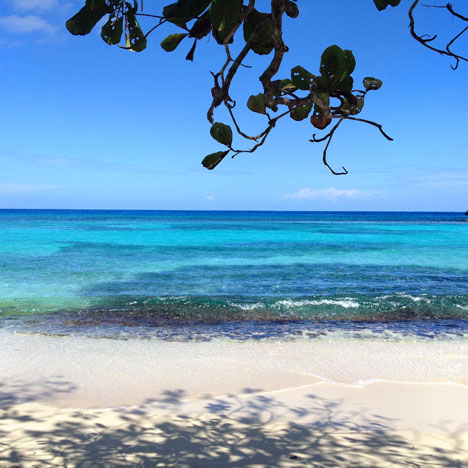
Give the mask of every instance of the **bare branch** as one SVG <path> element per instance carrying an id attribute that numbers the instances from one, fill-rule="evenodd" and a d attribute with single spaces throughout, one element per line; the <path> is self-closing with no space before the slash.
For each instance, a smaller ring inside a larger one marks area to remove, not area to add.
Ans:
<path id="1" fill-rule="evenodd" d="M 250 42 L 248 41 L 239 54 L 233 62 L 225 79 L 224 76 L 219 73 L 217 75 L 213 75 L 215 78 L 215 85 L 212 90 L 213 101 L 207 113 L 207 117 L 210 123 L 214 123 L 213 117 L 214 109 L 220 105 L 224 100 L 229 99 L 229 90 L 231 82 L 243 60 L 251 49 L 250 46 Z M 233 61 L 229 54 L 225 63 L 222 69 L 223 74 L 228 65 Z M 221 88 L 217 82 L 216 76 L 222 76 L 222 86 Z M 229 50 L 226 45 L 227 51 Z"/>
<path id="2" fill-rule="evenodd" d="M 452 6 L 449 2 L 446 6 L 447 10 L 454 16 L 462 20 L 463 21 L 468 21 L 468 17 L 466 17 L 454 11 Z"/>
<path id="3" fill-rule="evenodd" d="M 415 0 L 412 4 L 408 12 L 410 20 L 409 26 L 412 37 L 425 47 L 440 54 L 453 58 L 455 61 L 455 65 L 452 65 L 452 69 L 457 69 L 460 61 L 468 62 L 468 58 L 454 53 L 450 48 L 454 42 L 468 30 L 468 27 L 465 28 L 452 39 L 443 50 L 428 43 L 434 41 L 437 37 L 437 35 L 429 36 L 425 34 L 423 35 L 416 34 L 415 27 L 414 10 L 418 5 L 420 0 Z M 442 6 L 422 4 L 423 7 L 440 8 L 448 10 L 452 15 L 464 21 L 468 21 L 468 18 L 454 11 L 452 6 L 449 2 L 446 6 Z"/>
<path id="4" fill-rule="evenodd" d="M 286 8 L 285 0 L 272 0 L 273 33 L 274 45 L 274 57 L 269 65 L 259 78 L 264 88 L 265 102 L 266 106 L 276 112 L 277 106 L 273 99 L 272 92 L 272 85 L 271 80 L 273 76 L 275 76 L 278 71 L 283 59 L 284 53 L 288 50 L 282 39 L 282 18 Z"/>
<path id="5" fill-rule="evenodd" d="M 393 141 L 393 139 L 389 135 L 385 133 L 381 125 L 375 122 L 365 119 L 355 117 L 351 116 L 340 116 L 337 124 L 333 127 L 329 133 L 322 137 L 319 138 L 318 139 L 314 133 L 310 142 L 317 143 L 322 142 L 328 140 L 323 152 L 323 162 L 330 170 L 334 175 L 345 175 L 349 172 L 342 166 L 343 172 L 337 172 L 333 170 L 330 166 L 327 161 L 327 152 L 330 144 L 335 132 L 344 120 L 351 120 L 366 123 L 378 128 L 382 135 L 388 140 Z"/>
<path id="6" fill-rule="evenodd" d="M 139 16 L 155 18 L 160 19 L 164 18 L 163 16 L 151 14 L 141 13 L 135 13 L 135 16 Z"/>
<path id="7" fill-rule="evenodd" d="M 327 160 L 327 152 L 332 139 L 334 134 L 341 124 L 346 117 L 341 117 L 335 126 L 331 130 L 328 134 L 323 137 L 324 138 L 317 139 L 314 134 L 312 139 L 308 141 L 315 142 L 320 142 L 328 140 L 323 152 L 322 160 L 324 165 L 335 175 L 345 175 L 349 173 L 343 165 L 342 167 L 343 171 L 339 172 L 335 171 L 329 164 Z"/>
<path id="8" fill-rule="evenodd" d="M 311 140 L 309 141 L 314 142 L 322 142 L 329 138 L 329 134 L 327 134 L 323 137 L 319 138 L 317 138 L 315 133 L 314 133 Z"/>
<path id="9" fill-rule="evenodd" d="M 348 174 L 348 172 L 344 166 L 342 166 L 343 172 L 336 172 L 329 164 L 327 160 L 327 151 L 333 137 L 334 133 L 341 123 L 342 121 L 341 119 L 335 126 L 330 133 L 327 144 L 326 145 L 323 152 L 323 162 L 334 175 L 344 175 Z"/>
<path id="10" fill-rule="evenodd" d="M 450 48 L 455 41 L 460 37 L 468 30 L 468 26 L 467 26 L 447 44 L 446 49 L 450 54 L 455 55 L 450 49 Z"/>
<path id="11" fill-rule="evenodd" d="M 392 141 L 393 141 L 393 138 L 391 137 L 383 130 L 382 125 L 372 121 L 365 119 L 355 117 L 351 116 L 349 116 L 345 119 L 366 123 L 376 127 L 387 140 Z"/>
<path id="12" fill-rule="evenodd" d="M 468 21 L 468 17 L 466 17 L 457 12 L 453 10 L 453 5 L 449 3 L 445 4 L 447 5 L 436 5 L 422 4 L 423 7 L 429 8 L 433 8 L 446 9 L 454 16 L 462 20 L 463 21 Z"/>
<path id="13" fill-rule="evenodd" d="M 269 133 L 275 127 L 278 120 L 289 114 L 292 111 L 288 110 L 272 119 L 269 119 L 268 125 L 266 129 L 262 133 L 255 137 L 244 136 L 240 130 L 231 109 L 231 116 L 238 132 L 246 138 L 257 141 L 258 139 L 262 139 L 258 143 L 248 150 L 238 150 L 231 148 L 230 149 L 236 153 L 231 157 L 235 158 L 234 157 L 241 153 L 253 153 L 256 149 L 264 144 Z"/>

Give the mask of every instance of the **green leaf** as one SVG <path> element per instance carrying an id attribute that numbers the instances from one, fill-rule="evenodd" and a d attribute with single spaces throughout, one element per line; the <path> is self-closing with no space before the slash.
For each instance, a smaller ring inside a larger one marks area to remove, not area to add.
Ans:
<path id="1" fill-rule="evenodd" d="M 250 40 L 251 47 L 254 52 L 260 55 L 265 55 L 270 53 L 273 49 L 274 44 L 273 37 L 273 32 L 274 26 L 272 16 L 266 13 L 262 13 L 254 9 L 247 17 L 244 21 L 243 32 L 244 30 L 244 39 L 246 42 Z"/>
<path id="2" fill-rule="evenodd" d="M 356 65 L 356 61 L 352 51 L 350 50 L 344 50 L 344 56 L 346 68 L 346 72 L 348 76 L 349 75 L 354 71 Z"/>
<path id="3" fill-rule="evenodd" d="M 107 10 L 92 10 L 88 7 L 84 6 L 81 10 L 66 22 L 66 26 L 69 32 L 74 35 L 85 35 L 89 33 L 94 27 L 97 23 L 107 12 Z"/>
<path id="4" fill-rule="evenodd" d="M 179 0 L 179 4 L 180 3 L 188 10 L 188 14 L 190 15 L 192 19 L 199 16 L 202 13 L 207 9 L 211 2 L 211 0 Z"/>
<path id="5" fill-rule="evenodd" d="M 195 21 L 195 22 L 190 30 L 190 37 L 193 37 L 197 39 L 201 39 L 210 33 L 211 29 L 211 23 L 208 11 Z"/>
<path id="6" fill-rule="evenodd" d="M 381 11 L 383 10 L 389 5 L 393 7 L 398 6 L 401 0 L 374 0 L 374 2 L 378 10 Z"/>
<path id="7" fill-rule="evenodd" d="M 213 138 L 220 143 L 229 146 L 232 144 L 233 134 L 230 126 L 219 122 L 215 122 L 210 129 L 210 133 Z"/>
<path id="8" fill-rule="evenodd" d="M 382 85 L 383 84 L 381 80 L 371 77 L 365 77 L 363 80 L 363 84 L 366 90 L 367 91 L 374 90 L 378 90 Z"/>
<path id="9" fill-rule="evenodd" d="M 202 165 L 209 170 L 211 170 L 215 168 L 224 158 L 229 152 L 229 150 L 225 151 L 221 151 L 207 155 L 202 161 Z"/>
<path id="10" fill-rule="evenodd" d="M 346 76 L 345 78 L 338 83 L 337 87 L 340 91 L 344 91 L 349 92 L 353 89 L 353 85 L 354 81 L 352 77 L 350 76 Z"/>
<path id="11" fill-rule="evenodd" d="M 194 39 L 193 45 L 192 46 L 185 58 L 186 60 L 191 61 L 193 62 L 195 50 L 196 50 L 197 40 L 198 39 Z"/>
<path id="12" fill-rule="evenodd" d="M 302 90 L 309 90 L 314 80 L 315 76 L 302 67 L 300 66 L 295 66 L 291 71 L 291 80 L 293 85 Z"/>
<path id="13" fill-rule="evenodd" d="M 346 91 L 347 92 L 351 91 L 353 86 L 353 80 L 350 75 L 355 70 L 356 62 L 353 53 L 349 50 L 343 50 L 339 47 L 334 45 L 327 48 L 322 55 L 320 68 L 321 78 L 315 80 L 315 82 L 317 89 Z"/>
<path id="14" fill-rule="evenodd" d="M 179 2 L 167 5 L 163 8 L 163 15 L 166 20 L 180 27 L 185 28 L 186 26 L 186 22 L 192 19 L 185 8 L 182 7 Z"/>
<path id="15" fill-rule="evenodd" d="M 351 107 L 351 114 L 354 115 L 359 114 L 362 110 L 364 106 L 364 98 L 362 97 L 357 97 L 356 100 L 356 105 Z"/>
<path id="16" fill-rule="evenodd" d="M 123 30 L 123 17 L 116 18 L 113 14 L 109 19 L 103 26 L 101 30 L 101 37 L 107 44 L 112 45 L 118 44 L 120 42 Z"/>
<path id="17" fill-rule="evenodd" d="M 168 36 L 162 41 L 160 45 L 165 51 L 170 52 L 174 51 L 180 43 L 188 34 L 189 33 L 176 33 Z"/>
<path id="18" fill-rule="evenodd" d="M 321 76 L 316 76 L 313 81 L 315 88 L 318 92 L 324 91 L 328 91 L 328 81 L 325 77 Z"/>
<path id="19" fill-rule="evenodd" d="M 243 0 L 212 0 L 209 12 L 212 26 L 214 30 L 216 30 L 219 42 L 223 42 L 224 40 L 232 30 L 237 23 L 241 15 Z"/>
<path id="20" fill-rule="evenodd" d="M 187 22 L 197 17 L 206 10 L 211 0 L 179 0 L 178 2 L 168 5 L 163 8 L 163 16 L 170 22 L 177 25 L 177 26 L 185 28 Z"/>
<path id="21" fill-rule="evenodd" d="M 105 9 L 107 9 L 106 1 L 104 0 L 86 0 L 85 5 L 92 10 Z"/>
<path id="22" fill-rule="evenodd" d="M 134 14 L 127 14 L 128 38 L 127 36 L 128 47 L 130 47 L 132 51 L 136 52 L 140 52 L 146 48 L 147 41 L 143 32 L 140 27 L 138 22 Z"/>
<path id="23" fill-rule="evenodd" d="M 321 58 L 320 71 L 321 75 L 326 78 L 329 87 L 332 88 L 347 75 L 347 61 L 344 51 L 337 45 L 333 45 L 324 50 Z M 350 61 L 349 57 L 348 61 Z"/>
<path id="24" fill-rule="evenodd" d="M 305 105 L 296 107 L 290 112 L 290 116 L 293 120 L 297 121 L 301 121 L 308 117 L 312 109 L 312 104 L 309 104 Z"/>
<path id="25" fill-rule="evenodd" d="M 388 1 L 386 0 L 374 0 L 374 2 L 378 10 L 381 11 L 385 9 L 388 5 Z"/>
<path id="26" fill-rule="evenodd" d="M 260 93 L 260 94 L 250 96 L 247 102 L 247 106 L 251 111 L 262 114 L 266 114 L 266 109 L 264 97 L 264 94 Z"/>

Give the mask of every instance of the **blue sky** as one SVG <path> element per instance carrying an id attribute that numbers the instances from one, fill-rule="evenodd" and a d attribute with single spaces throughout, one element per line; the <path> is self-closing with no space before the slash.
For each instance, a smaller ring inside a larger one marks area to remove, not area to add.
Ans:
<path id="1" fill-rule="evenodd" d="M 329 162 L 336 168 L 344 166 L 351 172 L 346 176 L 334 176 L 321 164 L 322 145 L 308 143 L 314 131 L 308 120 L 300 123 L 283 120 L 260 151 L 226 160 L 212 172 L 200 166 L 204 155 L 222 149 L 209 135 L 210 126 L 205 117 L 210 102 L 211 72 L 219 69 L 223 56 L 213 39 L 198 44 L 194 63 L 183 60 L 191 44 L 182 43 L 174 53 L 165 53 L 158 44 L 166 35 L 178 31 L 174 25 L 167 25 L 151 34 L 147 51 L 134 53 L 108 46 L 99 38 L 99 28 L 87 37 L 72 37 L 65 29 L 64 22 L 81 7 L 79 1 L 39 0 L 5 0 L 0 19 L 0 95 L 2 122 L 0 129 L 0 208 L 196 209 L 299 210 L 408 210 L 463 211 L 468 210 L 467 105 L 468 66 L 462 64 L 457 72 L 450 69 L 451 61 L 426 50 L 409 37 L 407 11 L 410 2 L 403 0 L 400 7 L 377 12 L 371 0 L 298 1 L 301 13 L 296 20 L 287 19 L 283 38 L 290 48 L 279 77 L 288 77 L 289 69 L 299 64 L 317 73 L 321 52 L 332 43 L 353 51 L 356 58 L 355 82 L 368 75 L 383 79 L 384 85 L 378 92 L 369 93 L 362 117 L 379 121 L 396 141 L 388 142 L 372 127 L 346 121 L 330 147 Z M 253 56 L 245 61 L 254 68 L 241 70 L 232 95 L 240 104 L 261 91 L 257 76 L 266 59 Z M 421 32 L 439 32 L 442 38 L 458 31 L 459 24 L 436 9 L 426 10 L 419 15 Z M 263 127 L 262 119 L 248 111 L 239 112 L 240 119 L 253 133 Z M 151 5 L 166 3 L 145 0 L 145 9 L 152 12 Z M 459 51 L 468 51 L 468 41 L 460 41 Z M 215 120 L 228 121 L 222 110 Z"/>

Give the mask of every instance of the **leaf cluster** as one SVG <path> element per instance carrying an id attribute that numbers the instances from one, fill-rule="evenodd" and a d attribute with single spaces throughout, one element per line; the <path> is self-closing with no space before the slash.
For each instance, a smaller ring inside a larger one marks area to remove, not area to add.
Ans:
<path id="1" fill-rule="evenodd" d="M 122 0 L 86 0 L 85 6 L 71 18 L 66 23 L 67 30 L 74 35 L 85 35 L 89 33 L 103 17 L 107 16 L 107 20 L 101 29 L 101 37 L 108 45 L 116 45 L 121 42 L 123 33 L 125 27 L 125 47 L 136 52 L 140 52 L 146 48 L 146 37 L 141 28 L 138 22 L 137 17 L 138 6 L 135 1 L 132 6 L 130 2 Z"/>
<path id="2" fill-rule="evenodd" d="M 262 145 L 279 120 L 288 115 L 295 121 L 309 120 L 314 129 L 325 130 L 336 118 L 338 123 L 322 138 L 313 137 L 311 141 L 328 141 L 324 151 L 324 163 L 332 170 L 326 160 L 326 152 L 332 136 L 342 121 L 348 119 L 361 121 L 376 126 L 386 136 L 378 123 L 356 117 L 363 111 L 367 92 L 381 88 L 382 82 L 376 78 L 366 77 L 363 81 L 363 89 L 355 91 L 353 73 L 357 64 L 352 51 L 333 45 L 324 50 L 316 75 L 307 70 L 307 66 L 299 65 L 291 69 L 286 78 L 277 78 L 284 55 L 289 50 L 283 40 L 283 26 L 284 16 L 294 20 L 300 13 L 297 0 L 271 0 L 271 11 L 258 11 L 255 0 L 181 0 L 165 5 L 159 14 L 149 14 L 140 9 L 136 0 L 86 0 L 85 5 L 65 24 L 73 35 L 87 35 L 101 19 L 106 19 L 101 28 L 101 37 L 108 44 L 139 52 L 146 48 L 148 35 L 164 24 L 175 26 L 179 30 L 168 35 L 161 41 L 161 47 L 167 52 L 174 52 L 185 39 L 194 40 L 185 59 L 193 61 L 197 42 L 204 38 L 211 37 L 225 50 L 226 60 L 220 70 L 213 74 L 212 100 L 207 116 L 211 126 L 210 133 L 214 140 L 223 145 L 225 149 L 210 154 L 204 158 L 202 164 L 208 169 L 214 169 L 229 153 L 234 157 L 241 153 L 252 153 Z M 231 85 L 249 53 L 270 56 L 271 60 L 259 77 L 262 89 L 249 97 L 246 104 L 248 109 L 266 119 L 266 128 L 257 135 L 250 135 L 241 129 L 235 115 L 236 102 L 230 95 Z M 231 125 L 214 121 L 214 112 L 221 104 L 227 109 L 232 120 Z M 157 22 L 150 30 L 144 33 L 137 19 L 140 15 L 151 18 Z M 253 142 L 253 146 L 247 149 L 240 149 L 233 146 L 234 132 L 245 140 Z M 388 6 L 397 6 L 401 0 L 373 0 L 378 10 L 383 10 Z M 240 45 L 240 52 L 233 58 L 230 46 L 236 40 Z"/>

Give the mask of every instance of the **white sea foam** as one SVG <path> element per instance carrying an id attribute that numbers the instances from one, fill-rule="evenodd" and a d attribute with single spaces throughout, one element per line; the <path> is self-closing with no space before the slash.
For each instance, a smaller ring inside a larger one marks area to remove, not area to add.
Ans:
<path id="1" fill-rule="evenodd" d="M 400 297 L 403 297 L 411 300 L 415 302 L 421 302 L 430 303 L 431 301 L 427 297 L 419 296 L 414 296 L 409 294 L 403 293 L 398 293 L 396 294 Z M 385 298 L 385 295 L 384 297 L 381 298 Z"/>
<path id="2" fill-rule="evenodd" d="M 345 298 L 341 300 L 322 299 L 320 300 L 301 300 L 297 301 L 291 300 L 283 300 L 277 301 L 274 305 L 274 307 L 279 308 L 284 308 L 301 307 L 309 305 L 333 305 L 340 306 L 344 308 L 357 308 L 361 305 L 357 302 L 349 298 Z"/>
<path id="3" fill-rule="evenodd" d="M 242 310 L 249 311 L 258 309 L 266 307 L 264 306 L 266 305 L 260 302 L 256 302 L 258 303 L 247 304 L 231 303 L 228 304 L 230 305 L 238 308 Z"/>
<path id="4" fill-rule="evenodd" d="M 345 308 L 358 308 L 361 304 L 350 298 L 344 298 L 340 300 L 325 299 L 317 300 L 293 300 L 289 299 L 285 300 L 280 300 L 274 303 L 271 307 L 278 309 L 288 309 L 307 306 L 333 305 Z M 239 309 L 248 311 L 255 310 L 267 307 L 265 303 L 259 302 L 249 304 L 231 303 L 229 305 L 239 308 Z"/>

